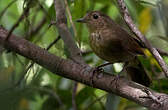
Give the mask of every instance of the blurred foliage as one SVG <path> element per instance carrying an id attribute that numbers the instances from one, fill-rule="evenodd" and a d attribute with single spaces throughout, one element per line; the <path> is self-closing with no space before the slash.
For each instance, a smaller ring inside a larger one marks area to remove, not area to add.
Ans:
<path id="1" fill-rule="evenodd" d="M 13 52 L 8 53 L 4 52 L 0 57 L 0 106 L 2 110 L 73 110 L 72 103 L 72 97 L 73 81 L 58 76 L 51 73 L 39 65 L 35 64 L 27 71 L 26 70 L 31 63 L 31 61 Z M 141 31 L 151 41 L 154 46 L 168 52 L 168 15 L 167 11 L 168 7 L 168 0 L 125 0 L 132 18 Z M 45 48 L 58 37 L 58 33 L 55 27 L 48 28 L 49 24 L 55 19 L 55 12 L 53 2 L 53 0 L 32 0 L 29 14 L 20 24 L 13 33 L 26 39 L 43 48 Z M 76 101 L 78 110 L 114 110 L 114 108 L 117 110 L 145 110 L 145 108 L 118 96 L 108 94 L 104 91 L 86 86 L 82 84 L 78 84 L 76 96 Z M 68 7 L 73 21 L 83 16 L 88 10 L 99 10 L 109 15 L 112 19 L 125 28 L 130 32 L 130 31 L 124 22 L 119 12 L 116 0 L 68 0 Z M 29 0 L 0 0 L 0 24 L 9 30 L 21 15 Z M 151 77 L 153 82 L 151 88 L 159 92 L 163 92 L 168 93 L 168 84 L 161 71 L 159 66 L 149 52 L 147 52 L 147 58 L 139 57 L 139 58 Z M 91 52 L 87 51 L 91 50 L 88 44 L 88 31 L 85 25 L 74 22 L 77 35 L 74 39 L 83 52 L 87 53 L 83 57 L 88 64 L 95 66 L 105 63 Z M 48 51 L 66 59 L 68 54 L 62 40 L 60 40 Z M 122 69 L 122 64 L 115 64 L 114 66 L 110 66 L 104 69 L 112 73 L 116 73 Z M 69 28 L 73 35 L 73 31 L 72 25 L 67 14 Z M 164 61 L 168 62 L 168 58 L 164 57 Z"/>

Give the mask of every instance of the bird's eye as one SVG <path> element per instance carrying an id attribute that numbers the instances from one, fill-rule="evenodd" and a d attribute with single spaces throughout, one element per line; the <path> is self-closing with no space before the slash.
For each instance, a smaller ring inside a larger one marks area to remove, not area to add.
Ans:
<path id="1" fill-rule="evenodd" d="M 93 14 L 93 18 L 96 19 L 98 19 L 99 16 L 97 14 Z"/>

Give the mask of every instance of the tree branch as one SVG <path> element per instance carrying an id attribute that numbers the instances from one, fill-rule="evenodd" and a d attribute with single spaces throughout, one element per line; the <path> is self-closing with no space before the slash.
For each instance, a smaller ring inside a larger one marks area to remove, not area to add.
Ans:
<path id="1" fill-rule="evenodd" d="M 147 88 L 131 81 L 129 81 L 122 77 L 116 81 L 116 76 L 105 73 L 98 73 L 100 74 L 95 73 L 93 77 L 93 83 L 91 79 L 90 81 L 90 76 L 93 71 L 93 69 L 88 66 L 83 66 L 78 64 L 71 60 L 66 60 L 56 56 L 47 52 L 47 50 L 41 48 L 29 42 L 21 37 L 16 37 L 15 35 L 11 35 L 11 36 L 8 40 L 8 41 L 5 40 L 8 33 L 8 31 L 2 27 L 0 27 L 0 45 L 3 45 L 4 48 L 9 49 L 23 56 L 32 60 L 55 74 L 59 75 L 66 78 L 80 82 L 89 86 L 93 86 L 94 88 L 98 88 L 106 91 L 120 96 L 128 99 L 148 108 L 154 110 L 167 110 L 168 108 L 168 95 L 162 93 L 158 93 L 149 89 L 150 93 L 162 103 L 161 105 L 149 98 L 141 98 L 144 97 L 148 97 L 148 94 L 143 90 L 147 89 Z"/>
<path id="2" fill-rule="evenodd" d="M 161 49 L 157 48 L 157 50 L 160 54 L 164 56 L 168 56 L 168 52 L 165 51 Z"/>
<path id="3" fill-rule="evenodd" d="M 153 55 L 161 67 L 163 71 L 164 72 L 166 77 L 168 77 L 168 68 L 162 57 L 161 57 L 156 48 L 152 47 L 151 43 L 146 39 L 146 38 L 139 30 L 133 22 L 133 20 L 131 18 L 127 8 L 124 2 L 124 0 L 117 0 L 118 4 L 120 8 L 120 10 L 123 15 L 125 21 L 131 30 L 137 37 L 137 38 L 143 42 L 144 44 L 149 50 Z"/>
<path id="4" fill-rule="evenodd" d="M 70 57 L 71 59 L 79 64 L 85 65 L 83 58 L 82 58 L 80 49 L 78 48 L 73 39 L 73 37 L 69 30 L 67 26 L 67 22 L 65 13 L 65 9 L 63 5 L 63 1 L 61 0 L 54 0 L 55 5 L 56 17 L 56 25 L 59 32 L 59 34 L 63 40 L 65 45 L 68 49 L 68 50 L 70 53 Z"/>

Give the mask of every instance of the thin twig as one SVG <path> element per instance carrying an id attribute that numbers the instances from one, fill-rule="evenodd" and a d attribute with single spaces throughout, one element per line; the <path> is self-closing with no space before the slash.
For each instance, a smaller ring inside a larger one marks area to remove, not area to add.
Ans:
<path id="1" fill-rule="evenodd" d="M 34 42 L 35 43 L 39 42 L 47 32 L 48 31 L 48 27 L 44 27 L 46 28 L 42 30 L 43 31 L 38 34 L 38 36 L 41 36 L 37 38 L 39 39 L 35 39 Z"/>
<path id="2" fill-rule="evenodd" d="M 15 24 L 13 25 L 6 38 L 6 40 L 8 40 L 13 31 L 18 27 L 20 23 L 24 18 L 26 16 L 27 16 L 29 12 L 29 7 L 30 9 L 29 4 L 24 10 L 23 12 Z M 30 1 L 29 3 L 31 3 Z"/>
<path id="3" fill-rule="evenodd" d="M 72 14 L 71 16 L 70 8 L 69 8 L 67 0 L 64 0 L 66 8 L 69 18 L 71 24 L 74 32 L 74 36 L 77 37 L 77 33 L 76 28 L 72 19 Z"/>
<path id="4" fill-rule="evenodd" d="M 48 50 L 55 44 L 60 40 L 61 36 L 58 36 L 54 41 L 50 43 L 46 49 L 47 50 Z"/>
<path id="5" fill-rule="evenodd" d="M 160 55 L 156 49 L 157 48 L 152 47 L 151 43 L 146 39 L 146 38 L 139 30 L 133 22 L 133 21 L 124 2 L 124 0 L 117 0 L 118 4 L 120 8 L 121 14 L 122 12 L 125 21 L 131 30 L 136 36 L 139 40 L 141 40 L 144 44 L 149 50 L 153 55 L 161 67 L 166 77 L 168 77 L 168 69 L 166 64 L 163 59 Z"/>
<path id="6" fill-rule="evenodd" d="M 43 25 L 45 25 L 45 24 L 47 20 L 47 19 L 51 19 L 51 18 L 47 10 L 43 7 L 42 2 L 41 4 L 39 0 L 37 0 L 37 3 L 39 6 L 37 10 L 38 11 L 40 10 L 38 9 L 43 10 L 41 11 L 45 14 L 44 15 L 41 20 L 35 27 L 31 29 L 29 33 L 27 34 L 25 38 L 27 39 L 31 39 L 33 36 L 37 35 L 40 30 L 42 29 Z M 36 15 L 33 17 L 36 18 L 37 12 Z M 34 18 L 33 22 L 35 20 Z"/>
<path id="7" fill-rule="evenodd" d="M 77 82 L 74 82 L 74 84 L 72 92 L 72 105 L 74 110 L 79 110 L 77 109 L 76 100 L 76 95 L 78 84 Z"/>
<path id="8" fill-rule="evenodd" d="M 42 4 L 46 4 L 44 3 L 40 3 L 40 1 L 38 1 L 38 4 L 43 12 L 44 12 L 47 18 L 51 19 L 51 17 L 47 10 L 44 8 Z"/>
<path id="9" fill-rule="evenodd" d="M 19 84 L 20 86 L 20 84 L 23 80 L 24 79 L 26 74 L 30 69 L 32 66 L 33 68 L 34 62 L 30 62 L 32 63 L 24 70 L 22 75 L 21 75 L 19 79 L 15 84 L 13 87 L 17 87 Z"/>
<path id="10" fill-rule="evenodd" d="M 4 8 L 0 14 L 0 20 L 2 18 L 4 14 L 10 6 L 16 2 L 18 0 L 14 0 L 12 1 Z"/>
<path id="11" fill-rule="evenodd" d="M 31 29 L 29 33 L 28 32 L 27 36 L 25 36 L 26 39 L 30 39 L 34 36 L 37 35 L 40 30 L 46 22 L 47 20 L 46 16 L 44 16 L 41 20 L 40 22 L 39 20 L 39 22 L 35 27 Z"/>

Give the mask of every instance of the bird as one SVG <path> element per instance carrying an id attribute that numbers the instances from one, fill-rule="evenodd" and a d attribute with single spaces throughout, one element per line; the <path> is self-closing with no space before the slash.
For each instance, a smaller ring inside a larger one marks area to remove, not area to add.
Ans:
<path id="1" fill-rule="evenodd" d="M 89 11 L 85 16 L 76 20 L 76 21 L 81 23 L 85 23 L 88 29 L 89 33 L 89 43 L 91 48 L 96 55 L 102 59 L 110 63 L 119 63 L 121 62 L 126 64 L 125 69 L 128 75 L 131 80 L 146 86 L 149 86 L 151 82 L 150 78 L 143 67 L 139 60 L 138 60 L 137 56 L 142 55 L 144 56 L 144 45 L 136 38 L 132 36 L 121 26 L 113 21 L 109 16 L 100 11 Z"/>

